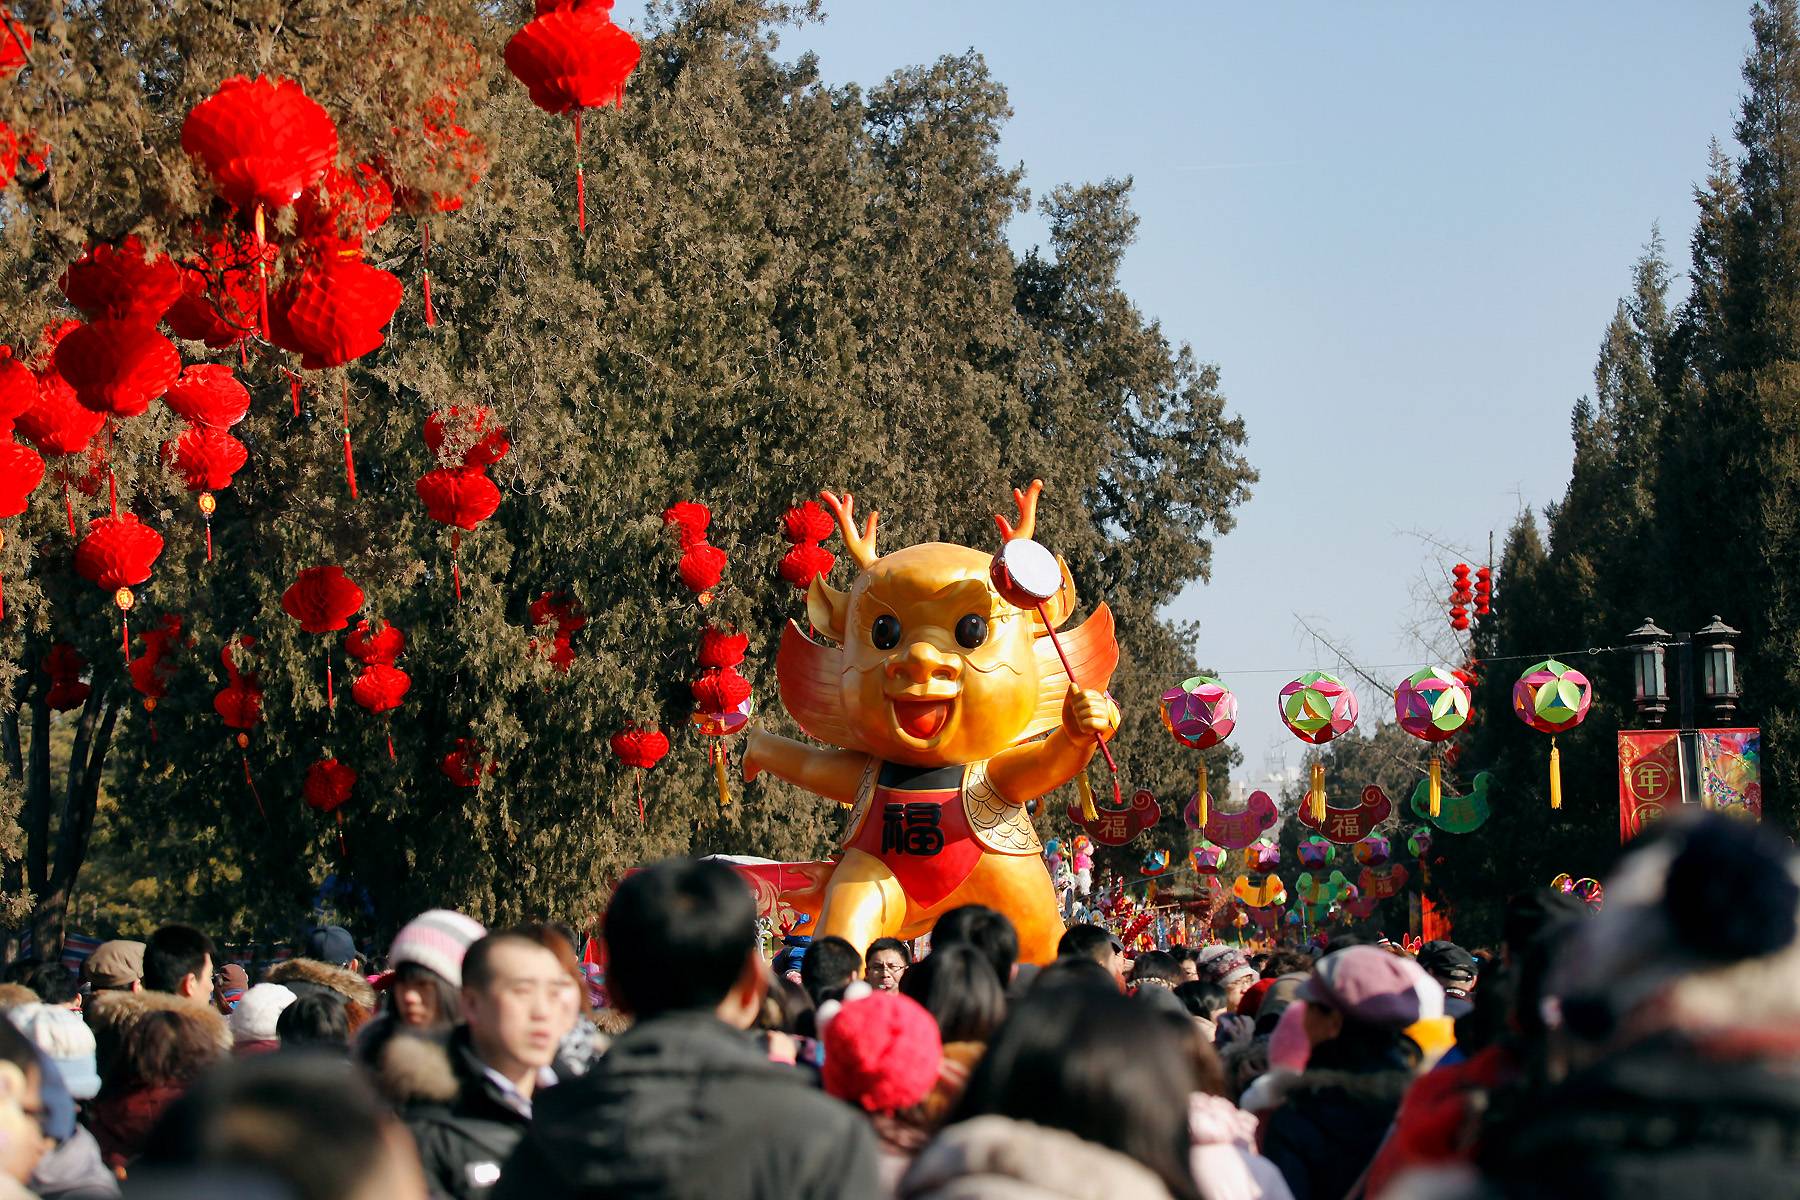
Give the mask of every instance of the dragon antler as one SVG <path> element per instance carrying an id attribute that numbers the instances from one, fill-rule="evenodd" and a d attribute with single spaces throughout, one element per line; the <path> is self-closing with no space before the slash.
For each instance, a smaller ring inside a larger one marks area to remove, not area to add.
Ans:
<path id="1" fill-rule="evenodd" d="M 1032 481 L 1026 490 L 1014 489 L 1013 494 L 1021 518 L 1016 528 L 1002 515 L 996 515 L 995 520 L 1005 540 L 1034 538 L 1036 509 L 1039 497 L 1043 489 L 1042 479 Z"/>
<path id="2" fill-rule="evenodd" d="M 869 512 L 862 533 L 858 533 L 854 518 L 854 496 L 846 492 L 841 498 L 828 490 L 820 493 L 821 499 L 836 518 L 847 549 L 862 570 L 872 566 L 879 557 L 876 548 L 876 530 L 879 511 Z"/>

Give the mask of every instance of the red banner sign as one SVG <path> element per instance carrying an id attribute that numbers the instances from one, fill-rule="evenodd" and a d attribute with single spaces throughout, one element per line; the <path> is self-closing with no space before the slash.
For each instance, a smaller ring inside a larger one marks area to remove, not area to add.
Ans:
<path id="1" fill-rule="evenodd" d="M 1621 731 L 1618 735 L 1618 750 L 1620 793 L 1620 835 L 1622 844 L 1637 836 L 1645 827 L 1682 804 L 1682 769 L 1679 733 L 1669 730 Z"/>

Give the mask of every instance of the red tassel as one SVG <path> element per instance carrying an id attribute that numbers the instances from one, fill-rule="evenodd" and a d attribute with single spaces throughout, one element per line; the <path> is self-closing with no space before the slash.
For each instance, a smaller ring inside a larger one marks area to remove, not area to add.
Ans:
<path id="1" fill-rule="evenodd" d="M 327 648 L 327 654 L 326 670 L 327 682 L 328 707 L 333 711 L 335 710 L 335 700 L 333 674 L 330 658 L 330 648 L 328 643 Z"/>
<path id="2" fill-rule="evenodd" d="M 302 377 L 297 373 L 284 369 L 284 373 L 289 376 L 293 413 L 294 418 L 299 418 L 301 414 L 301 405 Z"/>
<path id="3" fill-rule="evenodd" d="M 267 262 L 264 254 L 265 234 L 264 209 L 260 202 L 254 212 L 254 229 L 257 254 L 259 286 L 259 312 L 260 326 L 258 332 L 259 336 L 266 340 L 269 335 L 269 327 L 267 281 Z"/>
<path id="4" fill-rule="evenodd" d="M 437 319 L 432 300 L 431 279 L 429 267 L 430 229 L 428 222 L 423 228 L 422 241 L 422 286 L 425 321 L 428 327 L 435 327 Z"/>
<path id="5" fill-rule="evenodd" d="M 240 353 L 240 367 L 246 371 L 248 367 L 247 349 L 244 341 L 240 339 L 238 346 Z"/>
<path id="6" fill-rule="evenodd" d="M 209 563 L 213 560 L 213 545 L 212 534 L 209 517 L 205 522 L 206 561 Z"/>
<path id="7" fill-rule="evenodd" d="M 347 374 L 343 377 L 342 388 L 342 403 L 343 435 L 345 466 L 350 494 L 353 500 L 359 499 L 357 487 L 349 421 Z"/>
<path id="8" fill-rule="evenodd" d="M 645 815 L 645 809 L 642 788 L 643 773 L 641 769 L 634 772 L 637 807 L 640 824 L 644 823 Z"/>
<path id="9" fill-rule="evenodd" d="M 67 473 L 65 469 L 61 474 L 69 531 L 71 538 L 77 537 L 77 528 L 72 505 Z"/>
<path id="10" fill-rule="evenodd" d="M 338 811 L 336 815 L 338 827 L 338 838 L 340 846 L 340 856 L 347 859 L 347 845 L 344 832 L 344 820 L 342 812 Z"/>
<path id="11" fill-rule="evenodd" d="M 128 616 L 123 610 L 121 615 L 122 631 L 122 646 L 124 657 L 128 664 L 130 660 L 130 641 Z"/>
<path id="12" fill-rule="evenodd" d="M 109 465 L 108 471 L 109 501 L 112 517 L 116 518 L 118 514 L 117 505 L 117 498 L 116 477 Z"/>
<path id="13" fill-rule="evenodd" d="M 390 730 L 387 734 L 386 740 L 387 744 L 387 749 L 390 757 L 390 761 L 397 761 Z"/>
<path id="14" fill-rule="evenodd" d="M 456 601 L 460 604 L 461 598 L 460 572 L 459 565 L 460 530 L 452 530 L 452 543 L 453 559 L 452 563 L 453 583 L 453 590 Z"/>
<path id="15" fill-rule="evenodd" d="M 242 753 L 242 762 L 245 780 L 258 808 L 259 814 L 266 824 L 268 820 L 267 815 L 252 776 L 248 760 L 247 753 Z"/>
<path id="16" fill-rule="evenodd" d="M 581 129 L 582 113 L 578 108 L 574 114 L 574 137 L 576 156 L 576 182 L 578 213 L 578 229 L 585 233 L 585 181 L 581 150 Z"/>

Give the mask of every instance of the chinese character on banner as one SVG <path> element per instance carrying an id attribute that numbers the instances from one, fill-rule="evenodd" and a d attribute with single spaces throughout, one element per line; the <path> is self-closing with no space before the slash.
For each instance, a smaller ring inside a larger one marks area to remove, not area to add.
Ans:
<path id="1" fill-rule="evenodd" d="M 1618 738 L 1618 752 L 1620 787 L 1620 835 L 1622 844 L 1635 837 L 1649 824 L 1662 818 L 1666 812 L 1682 803 L 1680 735 L 1672 730 L 1620 731 Z"/>

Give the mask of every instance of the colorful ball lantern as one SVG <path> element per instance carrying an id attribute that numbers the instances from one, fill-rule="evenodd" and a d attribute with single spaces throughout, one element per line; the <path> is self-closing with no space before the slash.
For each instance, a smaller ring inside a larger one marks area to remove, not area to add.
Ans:
<path id="1" fill-rule="evenodd" d="M 499 489 L 480 467 L 464 467 L 435 469 L 416 481 L 415 490 L 431 519 L 451 527 L 453 592 L 460 603 L 461 595 L 459 555 L 462 532 L 474 530 L 479 523 L 494 514 L 502 498 Z"/>
<path id="2" fill-rule="evenodd" d="M 251 214 L 257 249 L 262 332 L 269 332 L 266 264 L 260 255 L 266 239 L 265 209 L 292 206 L 306 188 L 320 181 L 338 157 L 338 132 L 329 114 L 292 79 L 236 76 L 226 79 L 212 96 L 194 106 L 183 122 L 181 142 L 184 151 L 199 161 L 210 177 L 216 192 L 237 210 Z"/>
<path id="3" fill-rule="evenodd" d="M 1416 826 L 1408 835 L 1407 847 L 1410 854 L 1422 861 L 1430 852 L 1433 841 L 1433 831 L 1431 827 L 1426 825 Z"/>
<path id="4" fill-rule="evenodd" d="M 362 590 L 338 565 L 323 565 L 303 569 L 282 596 L 282 609 L 300 624 L 303 632 L 319 635 L 347 628 L 349 617 L 362 607 L 365 598 Z M 328 708 L 336 708 L 330 643 L 326 642 L 326 675 Z"/>
<path id="5" fill-rule="evenodd" d="M 1353 844 L 1353 852 L 1357 862 L 1365 866 L 1380 866 L 1385 864 L 1391 859 L 1391 843 L 1387 837 L 1377 834 L 1373 834 Z"/>
<path id="6" fill-rule="evenodd" d="M 1468 685 L 1448 667 L 1427 667 L 1410 676 L 1395 688 L 1394 701 L 1397 722 L 1405 732 L 1434 745 L 1449 740 L 1467 725 L 1472 713 L 1472 693 Z M 1442 788 L 1442 757 L 1434 750 L 1429 761 L 1429 815 L 1434 818 L 1440 815 Z"/>
<path id="7" fill-rule="evenodd" d="M 128 614 L 136 601 L 131 588 L 146 581 L 164 543 L 160 534 L 131 513 L 95 519 L 75 551 L 74 564 L 77 573 L 103 590 L 110 592 L 121 613 L 122 631 L 121 643 L 126 660 L 130 661 L 130 640 Z"/>
<path id="8" fill-rule="evenodd" d="M 1301 676 L 1280 689 L 1278 701 L 1280 714 L 1284 723 L 1295 736 L 1311 745 L 1323 745 L 1351 729 L 1357 721 L 1358 705 L 1355 695 L 1337 677 L 1325 672 L 1314 671 Z M 1311 768 L 1309 799 L 1314 819 L 1323 822 L 1326 805 L 1324 764 L 1316 759 Z"/>
<path id="9" fill-rule="evenodd" d="M 609 19 L 609 4 L 595 3 L 544 10 L 510 38 L 503 53 L 507 69 L 527 87 L 532 103 L 554 116 L 572 112 L 576 161 L 578 229 L 585 232 L 585 179 L 581 151 L 582 110 L 610 104 L 621 107 L 625 82 L 640 60 L 641 51 L 635 39 Z"/>
<path id="10" fill-rule="evenodd" d="M 1335 859 L 1336 849 L 1334 843 L 1319 835 L 1312 834 L 1297 843 L 1296 850 L 1297 857 L 1301 865 L 1308 868 L 1318 868 L 1330 865 Z"/>
<path id="11" fill-rule="evenodd" d="M 640 824 L 644 819 L 644 804 L 642 786 L 644 772 L 654 769 L 670 750 L 670 743 L 666 735 L 654 728 L 646 730 L 631 726 L 611 736 L 610 747 L 615 757 L 623 764 L 636 772 L 634 784 Z"/>
<path id="12" fill-rule="evenodd" d="M 1234 731 L 1238 705 L 1235 695 L 1218 680 L 1209 676 L 1195 675 L 1165 691 L 1159 700 L 1159 711 L 1163 725 L 1180 744 L 1194 750 L 1204 751 L 1225 741 Z M 1197 827 L 1204 828 L 1209 819 L 1209 793 L 1207 765 L 1203 754 L 1198 763 L 1195 808 Z"/>
<path id="13" fill-rule="evenodd" d="M 1592 699 L 1592 686 L 1584 674 L 1554 659 L 1547 659 L 1527 669 L 1513 688 L 1513 709 L 1520 720 L 1537 731 L 1551 735 L 1549 762 L 1550 808 L 1561 808 L 1560 758 L 1554 735 L 1573 728 L 1586 718 Z"/>

